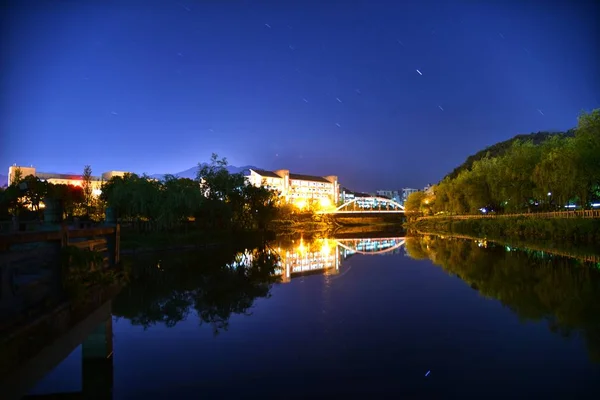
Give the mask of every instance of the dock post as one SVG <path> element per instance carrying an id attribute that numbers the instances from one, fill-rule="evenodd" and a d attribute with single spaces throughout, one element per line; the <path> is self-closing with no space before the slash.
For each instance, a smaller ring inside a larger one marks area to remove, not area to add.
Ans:
<path id="1" fill-rule="evenodd" d="M 116 265 L 120 262 L 120 224 L 115 224 L 113 233 L 109 234 L 105 236 L 107 245 L 108 257 L 109 266 L 112 267 Z"/>

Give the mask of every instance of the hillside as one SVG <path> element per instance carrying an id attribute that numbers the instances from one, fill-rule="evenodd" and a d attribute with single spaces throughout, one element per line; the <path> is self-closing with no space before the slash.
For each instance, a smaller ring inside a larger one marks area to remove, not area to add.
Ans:
<path id="1" fill-rule="evenodd" d="M 575 130 L 573 129 L 566 132 L 540 132 L 528 134 L 520 134 L 508 140 L 494 144 L 468 157 L 464 163 L 454 169 L 454 170 L 444 177 L 444 179 L 448 178 L 451 179 L 455 178 L 461 171 L 470 169 L 474 162 L 484 158 L 489 153 L 489 157 L 497 157 L 505 154 L 515 141 L 531 141 L 536 145 L 540 144 L 552 137 L 556 135 L 564 137 L 574 137 Z"/>

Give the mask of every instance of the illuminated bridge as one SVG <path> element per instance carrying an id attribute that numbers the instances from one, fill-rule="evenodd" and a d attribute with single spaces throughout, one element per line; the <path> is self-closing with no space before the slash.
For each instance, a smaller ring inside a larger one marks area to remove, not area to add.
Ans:
<path id="1" fill-rule="evenodd" d="M 345 203 L 334 209 L 318 211 L 319 214 L 341 214 L 389 213 L 395 214 L 404 213 L 404 206 L 391 199 L 380 197 L 362 197 L 353 199 Z"/>

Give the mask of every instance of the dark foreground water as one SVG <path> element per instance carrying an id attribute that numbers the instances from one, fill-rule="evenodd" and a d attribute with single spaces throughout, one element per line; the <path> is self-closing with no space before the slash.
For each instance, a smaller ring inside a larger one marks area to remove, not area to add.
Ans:
<path id="1" fill-rule="evenodd" d="M 521 250 L 475 241 L 422 237 L 410 238 L 281 241 L 266 248 L 237 252 L 229 251 L 152 254 L 129 264 L 134 281 L 111 303 L 102 322 L 93 329 L 87 339 L 41 380 L 30 394 L 82 392 L 84 398 L 149 399 L 339 397 L 356 398 L 598 398 L 600 382 L 600 266 L 538 252 Z"/>

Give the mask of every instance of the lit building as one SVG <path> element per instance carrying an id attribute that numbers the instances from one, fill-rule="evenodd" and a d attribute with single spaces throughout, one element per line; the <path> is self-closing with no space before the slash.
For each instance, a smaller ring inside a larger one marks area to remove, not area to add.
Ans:
<path id="1" fill-rule="evenodd" d="M 34 166 L 26 167 L 14 165 L 9 167 L 8 180 L 8 186 L 13 183 L 16 171 L 20 169 L 22 178 L 32 175 L 43 181 L 46 181 L 53 184 L 63 184 L 77 186 L 82 186 L 84 176 L 75 174 L 62 174 L 38 172 Z M 92 176 L 91 179 L 92 194 L 98 196 L 101 192 L 101 186 L 103 182 L 108 180 L 112 177 L 117 176 L 124 176 L 127 172 L 117 171 L 108 171 L 110 172 L 103 173 L 101 177 Z"/>
<path id="2" fill-rule="evenodd" d="M 402 198 L 399 191 L 397 190 L 377 190 L 376 193 L 379 196 L 385 197 L 399 203 L 402 201 Z"/>
<path id="3" fill-rule="evenodd" d="M 402 199 L 401 204 L 405 205 L 404 204 L 406 201 L 409 195 L 411 194 L 419 191 L 418 189 L 408 188 L 403 188 L 402 191 Z"/>
<path id="4" fill-rule="evenodd" d="M 255 186 L 262 186 L 271 190 L 277 191 L 286 201 L 298 204 L 304 204 L 311 200 L 315 200 L 320 201 L 322 205 L 329 204 L 336 204 L 339 199 L 339 185 L 337 176 L 314 176 L 291 173 L 287 170 L 268 171 L 255 169 L 250 169 L 247 178 L 249 183 Z"/>
<path id="5" fill-rule="evenodd" d="M 340 202 L 345 203 L 356 199 L 360 199 L 356 201 L 358 201 L 362 198 L 368 198 L 372 196 L 371 194 L 358 192 L 353 192 L 346 188 L 343 188 L 340 194 Z"/>

